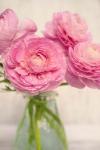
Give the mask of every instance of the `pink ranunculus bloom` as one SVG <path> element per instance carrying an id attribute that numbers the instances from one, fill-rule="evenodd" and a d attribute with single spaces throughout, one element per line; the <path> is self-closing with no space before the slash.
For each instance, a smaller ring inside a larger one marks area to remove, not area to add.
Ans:
<path id="1" fill-rule="evenodd" d="M 27 36 L 13 43 L 8 52 L 4 57 L 5 62 L 4 65 L 5 73 L 6 77 L 10 80 L 13 86 L 17 89 L 21 91 L 30 93 L 35 94 L 39 92 L 51 90 L 59 85 L 63 80 L 65 76 L 66 68 L 66 59 L 64 54 L 61 46 L 54 42 L 50 40 L 43 37 L 39 38 L 37 37 Z"/>
<path id="2" fill-rule="evenodd" d="M 91 38 L 91 34 L 89 33 L 87 25 L 84 19 L 79 16 L 78 14 L 74 14 L 70 12 L 66 12 L 68 11 L 64 12 L 59 12 L 54 14 L 53 19 L 52 21 L 47 23 L 46 26 L 44 33 L 46 37 L 53 39 L 58 40 L 68 49 L 69 47 L 73 47 L 79 42 L 87 41 L 88 39 L 88 42 Z"/>
<path id="3" fill-rule="evenodd" d="M 17 16 L 14 11 L 10 9 L 7 9 L 1 13 L 0 16 L 0 54 L 4 53 L 9 46 L 11 45 L 12 41 L 25 35 L 28 33 L 29 35 L 29 32 L 35 32 L 36 30 L 36 26 L 34 22 L 30 20 L 29 19 L 24 21 L 20 23 L 17 17 Z"/>
<path id="4" fill-rule="evenodd" d="M 74 87 L 80 88 L 84 88 L 86 86 L 92 88 L 100 88 L 100 44 L 93 44 L 86 42 L 82 43 L 81 43 L 77 45 L 76 45 L 74 49 L 70 48 L 68 60 L 66 76 L 66 79 L 69 84 Z"/>

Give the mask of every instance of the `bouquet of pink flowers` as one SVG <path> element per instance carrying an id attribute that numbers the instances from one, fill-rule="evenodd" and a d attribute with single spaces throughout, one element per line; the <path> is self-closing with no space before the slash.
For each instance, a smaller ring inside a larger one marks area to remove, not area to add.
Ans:
<path id="1" fill-rule="evenodd" d="M 53 100 L 55 99 L 55 92 L 52 91 L 59 86 L 68 84 L 74 87 L 79 88 L 83 88 L 86 86 L 92 88 L 100 88 L 100 44 L 93 43 L 92 37 L 85 20 L 78 15 L 70 12 L 58 12 L 53 15 L 53 19 L 51 21 L 47 22 L 45 28 L 41 37 L 36 34 L 37 28 L 36 24 L 30 19 L 20 21 L 14 11 L 9 8 L 0 14 L 0 52 L 1 58 L 0 69 L 0 82 L 3 82 L 7 84 L 3 89 L 10 91 L 18 91 L 23 92 L 29 101 L 26 107 L 24 115 L 17 132 L 16 144 L 15 148 L 18 150 L 64 150 L 68 149 L 65 135 L 62 123 L 55 107 L 56 106 Z"/>

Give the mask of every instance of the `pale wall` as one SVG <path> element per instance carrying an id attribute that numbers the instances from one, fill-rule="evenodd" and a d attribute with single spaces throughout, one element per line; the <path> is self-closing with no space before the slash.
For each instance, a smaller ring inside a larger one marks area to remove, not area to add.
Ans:
<path id="1" fill-rule="evenodd" d="M 87 21 L 96 41 L 100 42 L 100 0 L 0 0 L 0 9 L 2 10 L 9 7 L 10 8 L 14 9 L 18 15 L 22 18 L 26 17 L 30 17 L 36 21 L 40 31 L 41 30 L 42 30 L 46 21 L 48 21 L 51 16 L 53 12 L 64 10 L 74 11 L 79 13 L 83 16 L 84 16 Z M 69 87 L 60 88 L 59 90 L 60 96 L 59 107 L 64 123 L 69 123 L 74 124 L 78 123 L 87 124 L 99 124 L 100 122 L 100 91 L 98 90 L 94 90 L 88 89 L 80 90 L 67 86 Z M 20 98 L 21 96 L 17 94 L 11 94 L 1 93 L 0 96 L 0 123 L 5 124 L 13 123 L 17 122 L 18 119 L 21 114 L 24 107 L 24 101 Z"/>

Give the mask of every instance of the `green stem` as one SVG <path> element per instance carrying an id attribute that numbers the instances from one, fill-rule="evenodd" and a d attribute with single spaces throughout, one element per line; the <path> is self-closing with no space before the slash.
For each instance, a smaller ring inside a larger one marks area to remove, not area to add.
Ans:
<path id="1" fill-rule="evenodd" d="M 29 141 L 31 145 L 33 141 L 33 131 L 34 133 L 33 124 L 34 124 L 33 121 L 33 109 L 32 100 L 30 100 L 28 105 L 28 109 L 29 113 L 30 121 L 29 134 Z"/>
<path id="2" fill-rule="evenodd" d="M 54 121 L 55 119 L 58 123 L 59 124 L 61 125 L 62 123 L 58 116 L 54 113 L 48 108 L 45 106 L 44 108 L 46 112 L 54 118 Z"/>
<path id="3" fill-rule="evenodd" d="M 54 112 L 53 114 L 53 111 L 49 109 L 46 105 L 47 101 L 43 100 L 45 101 L 42 100 L 34 99 L 33 102 L 34 105 L 39 108 L 38 111 L 38 112 L 42 111 L 40 109 L 42 108 L 49 114 L 60 124 L 62 124 L 62 123 L 58 116 L 57 115 L 56 116 Z M 39 113 L 38 114 L 39 116 Z"/>
<path id="4" fill-rule="evenodd" d="M 55 130 L 56 134 L 60 137 L 58 138 L 61 139 L 61 140 L 64 145 L 64 150 L 68 150 L 68 145 L 64 131 L 64 130 L 63 126 L 58 124 L 55 122 L 57 120 L 50 119 L 50 116 L 47 116 L 45 113 L 44 116 L 48 123 L 51 128 Z"/>
<path id="5" fill-rule="evenodd" d="M 36 110 L 35 119 L 34 123 L 35 129 L 35 134 L 36 146 L 36 150 L 41 150 L 41 141 L 40 132 L 40 128 L 38 122 L 39 124 L 40 113 L 39 115 L 40 107 L 39 109 L 37 105 Z"/>
<path id="6" fill-rule="evenodd" d="M 42 111 L 42 105 L 40 105 L 40 102 L 42 101 L 38 100 L 37 101 L 37 97 L 30 97 L 30 105 L 35 111 L 35 117 L 32 119 L 34 119 L 33 122 L 34 130 L 35 138 L 36 146 L 36 150 L 42 150 L 41 145 L 41 137 L 40 132 L 39 121 L 41 118 L 41 113 L 42 115 L 41 109 Z"/>

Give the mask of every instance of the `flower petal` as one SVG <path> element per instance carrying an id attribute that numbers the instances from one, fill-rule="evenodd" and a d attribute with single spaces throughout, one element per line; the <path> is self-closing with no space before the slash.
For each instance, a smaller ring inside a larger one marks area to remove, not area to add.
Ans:
<path id="1" fill-rule="evenodd" d="M 37 31 L 37 27 L 35 23 L 30 19 L 26 19 L 22 21 L 19 26 L 15 39 L 17 39 L 25 36 L 30 33 L 33 33 Z"/>
<path id="2" fill-rule="evenodd" d="M 4 52 L 8 47 L 11 43 L 13 38 L 14 38 L 15 35 L 17 30 L 18 20 L 18 19 L 14 11 L 10 9 L 6 9 L 5 11 L 0 14 L 0 53 Z"/>
<path id="3" fill-rule="evenodd" d="M 78 77 L 72 74 L 67 71 L 66 74 L 66 76 L 65 77 L 67 82 L 72 86 L 78 88 L 84 88 L 85 86 L 80 80 Z"/>

